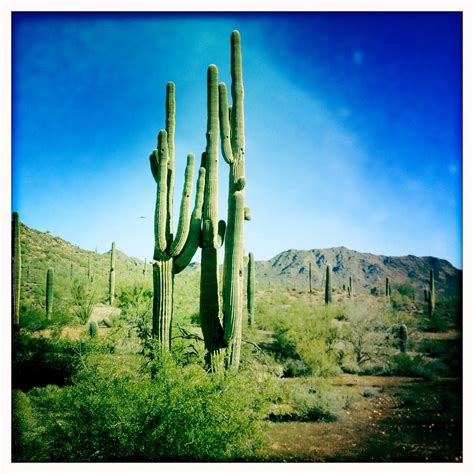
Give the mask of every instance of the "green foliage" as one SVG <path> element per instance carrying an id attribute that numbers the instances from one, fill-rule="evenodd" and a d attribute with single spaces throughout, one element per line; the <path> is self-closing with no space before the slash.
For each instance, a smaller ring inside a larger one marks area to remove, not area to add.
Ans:
<path id="1" fill-rule="evenodd" d="M 31 390 L 28 395 L 36 428 L 32 434 L 33 441 L 42 448 L 32 451 L 30 461 L 70 462 L 95 461 L 217 461 L 241 459 L 252 455 L 261 444 L 261 421 L 266 410 L 267 402 L 263 396 L 262 383 L 249 373 L 230 374 L 226 376 L 210 375 L 201 367 L 194 365 L 180 366 L 170 357 L 161 355 L 155 350 L 155 357 L 141 374 L 134 372 L 124 373 L 119 367 L 109 366 L 103 370 L 89 361 L 86 368 L 76 376 L 74 385 L 61 388 L 53 386 Z M 17 453 L 17 457 L 25 459 L 23 453 Z"/>
<path id="2" fill-rule="evenodd" d="M 95 290 L 88 280 L 83 281 L 75 277 L 71 283 L 71 293 L 73 304 L 73 310 L 81 325 L 84 324 L 89 320 L 96 301 Z"/>
<path id="3" fill-rule="evenodd" d="M 17 212 L 13 212 L 12 215 L 12 324 L 14 329 L 18 329 L 20 322 L 20 302 L 21 280 L 21 252 L 20 229 L 19 217 Z"/>

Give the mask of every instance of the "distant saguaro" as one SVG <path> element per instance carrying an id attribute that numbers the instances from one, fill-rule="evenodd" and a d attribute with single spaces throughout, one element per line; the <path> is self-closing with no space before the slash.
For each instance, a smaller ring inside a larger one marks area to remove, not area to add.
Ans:
<path id="1" fill-rule="evenodd" d="M 109 282 L 109 302 L 111 305 L 114 303 L 115 289 L 115 242 L 112 242 L 111 252 L 110 257 L 110 261 Z"/>
<path id="2" fill-rule="evenodd" d="M 46 286 L 46 318 L 51 320 L 53 305 L 53 298 L 54 276 L 54 269 L 50 267 L 47 271 Z"/>
<path id="3" fill-rule="evenodd" d="M 309 262 L 309 292 L 311 295 L 312 291 L 312 273 L 311 262 Z"/>
<path id="4" fill-rule="evenodd" d="M 332 303 L 332 289 L 331 270 L 331 266 L 327 264 L 326 272 L 326 276 L 325 297 L 325 303 L 328 304 Z"/>
<path id="5" fill-rule="evenodd" d="M 252 326 L 254 322 L 254 307 L 255 301 L 254 303 L 255 283 L 255 269 L 254 256 L 252 252 L 249 252 L 248 268 L 247 291 L 247 302 L 248 318 L 248 322 L 249 326 Z"/>

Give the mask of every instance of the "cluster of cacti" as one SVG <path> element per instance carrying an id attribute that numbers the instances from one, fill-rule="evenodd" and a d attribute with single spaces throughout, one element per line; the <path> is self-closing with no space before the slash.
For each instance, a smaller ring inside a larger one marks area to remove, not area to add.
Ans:
<path id="1" fill-rule="evenodd" d="M 151 171 L 157 185 L 154 225 L 155 241 L 153 259 L 153 285 L 154 289 L 152 333 L 160 342 L 163 349 L 169 350 L 171 342 L 171 326 L 173 311 L 174 276 L 185 268 L 189 264 L 197 249 L 199 244 L 201 230 L 201 217 L 206 170 L 201 166 L 198 179 L 195 206 L 190 218 L 189 214 L 194 170 L 194 155 L 188 154 L 177 232 L 175 237 L 173 233 L 173 210 L 175 141 L 175 115 L 176 107 L 174 83 L 168 82 L 166 93 L 166 129 L 159 131 L 157 147 L 150 156 Z"/>
<path id="2" fill-rule="evenodd" d="M 19 217 L 17 212 L 13 212 L 12 217 L 12 322 L 14 330 L 18 329 L 20 317 L 19 313 L 20 305 L 21 270 L 21 254 L 20 231 L 20 226 Z"/>
<path id="3" fill-rule="evenodd" d="M 54 277 L 54 269 L 50 267 L 47 271 L 46 284 L 46 317 L 47 319 L 51 319 L 53 307 L 53 299 Z"/>
<path id="4" fill-rule="evenodd" d="M 391 296 L 391 287 L 389 277 L 386 277 L 385 284 L 385 296 L 390 298 Z"/>
<path id="5" fill-rule="evenodd" d="M 110 259 L 109 282 L 109 303 L 111 306 L 114 302 L 115 294 L 115 242 L 112 242 L 111 250 L 110 255 Z"/>
<path id="6" fill-rule="evenodd" d="M 248 322 L 249 326 L 252 326 L 254 324 L 255 302 L 255 266 L 254 257 L 251 251 L 248 256 L 248 266 L 247 289 L 247 300 Z"/>
<path id="7" fill-rule="evenodd" d="M 329 304 L 332 303 L 332 287 L 331 270 L 331 266 L 328 264 L 326 268 L 326 273 L 325 294 L 325 304 Z"/>
<path id="8" fill-rule="evenodd" d="M 428 305 L 428 314 L 430 318 L 433 316 L 435 308 L 435 290 L 434 273 L 433 269 L 430 269 L 430 285 L 429 289 L 426 293 L 425 295 L 425 299 L 427 299 Z"/>
<path id="9" fill-rule="evenodd" d="M 405 324 L 401 324 L 399 327 L 398 331 L 398 335 L 400 351 L 402 352 L 406 352 L 408 337 L 408 333 L 407 328 Z"/>

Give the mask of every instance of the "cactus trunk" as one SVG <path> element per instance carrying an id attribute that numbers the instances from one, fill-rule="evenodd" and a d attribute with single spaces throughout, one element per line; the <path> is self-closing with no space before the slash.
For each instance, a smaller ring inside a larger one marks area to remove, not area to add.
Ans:
<path id="1" fill-rule="evenodd" d="M 312 291 L 312 274 L 311 261 L 309 264 L 309 292 L 311 295 Z"/>
<path id="2" fill-rule="evenodd" d="M 385 295 L 386 297 L 390 297 L 391 295 L 391 291 L 389 277 L 386 277 L 385 286 Z"/>
<path id="3" fill-rule="evenodd" d="M 399 343 L 400 351 L 404 353 L 405 352 L 406 352 L 408 336 L 408 333 L 406 325 L 402 324 L 401 324 L 399 328 L 398 334 L 399 338 Z"/>
<path id="4" fill-rule="evenodd" d="M 53 268 L 49 268 L 47 271 L 46 286 L 46 317 L 47 319 L 51 319 L 53 307 L 53 298 L 54 276 L 54 272 Z"/>
<path id="5" fill-rule="evenodd" d="M 349 279 L 348 292 L 348 296 L 351 297 L 353 296 L 352 279 L 352 276 L 350 276 Z"/>
<path id="6" fill-rule="evenodd" d="M 254 322 L 255 304 L 255 266 L 254 257 L 252 252 L 250 252 L 248 258 L 248 265 L 247 288 L 247 300 L 248 322 L 249 326 L 253 326 Z"/>
<path id="7" fill-rule="evenodd" d="M 169 350 L 171 347 L 171 328 L 173 312 L 173 298 L 174 280 L 173 263 L 172 259 L 160 261 L 155 261 L 153 267 L 153 282 L 154 286 L 153 305 L 153 317 L 152 332 L 153 336 L 158 337 L 163 349 Z"/>
<path id="8" fill-rule="evenodd" d="M 433 313 L 435 309 L 435 304 L 436 298 L 435 291 L 434 270 L 430 268 L 430 285 L 428 295 L 429 293 L 429 297 L 431 308 L 431 313 Z"/>
<path id="9" fill-rule="evenodd" d="M 12 322 L 14 330 L 18 330 L 19 326 L 20 314 L 19 315 L 20 303 L 21 273 L 21 254 L 20 231 L 20 227 L 19 216 L 17 212 L 13 212 L 12 217 Z"/>
<path id="10" fill-rule="evenodd" d="M 115 294 L 115 242 L 112 242 L 110 257 L 109 283 L 109 303 L 111 306 L 114 302 Z"/>
<path id="11" fill-rule="evenodd" d="M 326 276 L 325 295 L 325 304 L 331 304 L 332 302 L 332 289 L 331 270 L 331 266 L 327 264 L 326 272 Z"/>

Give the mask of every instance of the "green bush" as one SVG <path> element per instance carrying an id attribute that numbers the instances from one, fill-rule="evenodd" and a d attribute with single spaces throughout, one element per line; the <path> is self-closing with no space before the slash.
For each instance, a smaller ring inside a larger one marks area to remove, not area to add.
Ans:
<path id="1" fill-rule="evenodd" d="M 124 373 L 120 367 L 108 367 L 103 371 L 88 360 L 87 367 L 74 378 L 75 384 L 61 388 L 53 386 L 31 390 L 28 395 L 37 428 L 31 443 L 40 443 L 42 448 L 32 452 L 30 461 L 74 462 L 91 461 L 206 461 L 244 459 L 252 455 L 262 442 L 261 421 L 266 411 L 267 402 L 261 382 L 247 372 L 210 375 L 198 365 L 179 366 L 170 356 L 160 356 L 155 352 L 155 357 L 142 372 Z M 119 363 L 108 358 L 110 365 Z M 17 457 L 24 458 L 20 452 Z"/>

